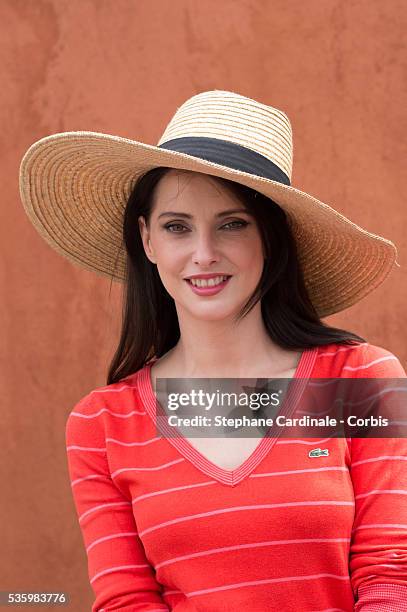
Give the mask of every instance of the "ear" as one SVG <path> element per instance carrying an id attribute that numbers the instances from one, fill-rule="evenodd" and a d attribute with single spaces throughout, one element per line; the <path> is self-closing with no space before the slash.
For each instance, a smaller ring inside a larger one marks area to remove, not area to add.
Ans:
<path id="1" fill-rule="evenodd" d="M 151 262 L 155 264 L 156 262 L 153 249 L 151 243 L 150 232 L 145 220 L 144 216 L 139 216 L 138 221 L 140 233 L 146 255 Z"/>

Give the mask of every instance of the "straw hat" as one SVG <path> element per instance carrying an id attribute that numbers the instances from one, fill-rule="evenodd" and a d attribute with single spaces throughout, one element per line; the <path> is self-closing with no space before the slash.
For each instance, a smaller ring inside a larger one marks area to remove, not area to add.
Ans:
<path id="1" fill-rule="evenodd" d="M 117 136 L 87 131 L 66 132 L 49 135 L 32 144 L 23 157 L 20 168 L 20 192 L 25 211 L 35 227 L 48 244 L 71 261 L 87 269 L 122 282 L 125 278 L 126 256 L 122 238 L 122 222 L 126 202 L 138 177 L 150 169 L 162 166 L 204 173 L 232 180 L 247 186 L 274 200 L 286 212 L 295 239 L 308 293 L 320 317 L 340 311 L 354 304 L 383 282 L 393 267 L 397 254 L 395 245 L 389 240 L 364 230 L 323 202 L 291 185 L 293 155 L 292 128 L 287 115 L 280 110 L 233 92 L 214 90 L 195 95 L 182 104 L 171 119 L 156 146 Z"/>

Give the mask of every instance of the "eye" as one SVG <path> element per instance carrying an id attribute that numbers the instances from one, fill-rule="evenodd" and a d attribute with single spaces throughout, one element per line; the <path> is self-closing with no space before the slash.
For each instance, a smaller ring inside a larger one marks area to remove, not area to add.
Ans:
<path id="1" fill-rule="evenodd" d="M 239 229 L 250 224 L 246 221 L 238 220 L 228 222 L 228 223 L 222 226 L 222 228 L 228 228 L 228 232 L 235 229 Z M 181 229 L 186 229 L 185 226 L 179 223 L 169 223 L 163 226 L 165 230 L 169 231 L 171 233 L 186 233 Z M 180 232 L 179 230 L 173 228 L 181 228 Z M 238 224 L 236 225 L 233 224 Z"/>
<path id="2" fill-rule="evenodd" d="M 224 225 L 223 227 L 230 226 L 237 223 L 238 225 L 238 227 L 233 227 L 230 229 L 239 229 L 248 225 L 248 223 L 244 221 L 233 221 Z"/>
<path id="3" fill-rule="evenodd" d="M 185 233 L 181 231 L 173 231 L 169 228 L 178 227 L 183 228 L 185 227 L 181 224 L 177 223 L 171 223 L 173 224 L 168 224 L 164 226 L 165 229 L 171 233 Z"/>

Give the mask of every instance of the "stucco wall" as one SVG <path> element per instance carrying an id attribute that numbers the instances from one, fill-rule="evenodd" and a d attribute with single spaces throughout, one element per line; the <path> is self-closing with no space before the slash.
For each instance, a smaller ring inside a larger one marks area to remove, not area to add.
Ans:
<path id="1" fill-rule="evenodd" d="M 28 145 L 45 135 L 68 130 L 90 130 L 120 135 L 155 145 L 175 109 L 190 96 L 208 89 L 228 89 L 285 110 L 294 129 L 294 167 L 292 184 L 320 198 L 368 230 L 393 240 L 399 248 L 399 265 L 383 285 L 350 309 L 327 319 L 331 324 L 349 329 L 394 352 L 407 367 L 405 316 L 407 298 L 406 275 L 407 246 L 406 241 L 406 119 L 405 40 L 407 5 L 400 0 L 385 3 L 369 0 L 221 0 L 158 0 L 0 0 L 2 94 L 1 165 L 3 222 L 0 227 L 4 261 L 0 280 L 3 299 L 1 365 L 2 378 L 2 499 L 0 520 L 3 528 L 0 575 L 3 590 L 47 590 L 69 592 L 72 611 L 90 610 L 93 595 L 87 579 L 85 552 L 75 514 L 68 480 L 64 442 L 65 420 L 74 403 L 92 388 L 105 383 L 106 370 L 117 340 L 121 290 L 104 279 L 70 264 L 45 244 L 27 219 L 18 196 L 18 166 Z"/>

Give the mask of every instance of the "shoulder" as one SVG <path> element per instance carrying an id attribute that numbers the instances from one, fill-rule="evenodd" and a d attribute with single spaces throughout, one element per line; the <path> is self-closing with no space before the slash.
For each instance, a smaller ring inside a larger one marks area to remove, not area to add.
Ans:
<path id="1" fill-rule="evenodd" d="M 109 424 L 113 420 L 122 419 L 137 413 L 144 413 L 139 392 L 139 383 L 141 370 L 115 383 L 94 388 L 76 402 L 68 414 L 66 425 L 66 439 L 79 439 L 85 436 L 87 440 L 92 439 L 96 442 L 104 439 Z"/>
<path id="2" fill-rule="evenodd" d="M 366 342 L 349 345 L 334 343 L 324 346 L 319 346 L 317 355 L 318 367 L 321 377 L 327 376 L 354 377 L 362 378 L 367 377 L 387 377 L 391 378 L 406 377 L 407 375 L 400 361 L 396 355 L 383 347 Z"/>

